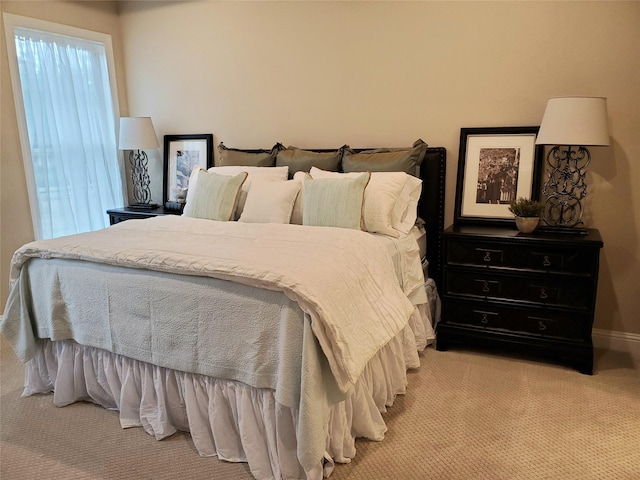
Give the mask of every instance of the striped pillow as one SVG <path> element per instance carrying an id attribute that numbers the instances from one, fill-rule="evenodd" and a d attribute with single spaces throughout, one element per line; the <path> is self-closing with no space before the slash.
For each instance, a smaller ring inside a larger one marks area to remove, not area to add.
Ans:
<path id="1" fill-rule="evenodd" d="M 365 172 L 353 178 L 327 178 L 313 179 L 305 178 L 303 189 L 303 225 L 321 226 L 347 228 L 362 230 L 362 222 L 364 195 L 365 190 L 370 178 L 370 172 Z"/>
<path id="2" fill-rule="evenodd" d="M 240 190 L 248 175 L 245 171 L 233 176 L 221 175 L 201 169 L 193 172 L 191 176 L 187 202 L 182 215 L 194 218 L 200 218 L 221 221 L 231 221 L 238 199 Z"/>

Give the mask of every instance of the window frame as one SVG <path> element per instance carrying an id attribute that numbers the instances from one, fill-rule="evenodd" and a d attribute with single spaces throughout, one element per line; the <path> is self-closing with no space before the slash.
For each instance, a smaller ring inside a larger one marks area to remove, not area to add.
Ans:
<path id="1" fill-rule="evenodd" d="M 9 68 L 15 106 L 19 136 L 33 228 L 35 239 L 42 239 L 43 235 L 40 218 L 41 218 L 29 139 L 17 55 L 15 36 L 15 28 L 23 27 L 51 33 L 69 36 L 103 44 L 105 50 L 115 127 L 114 135 L 117 141 L 120 114 L 116 72 L 111 35 L 71 26 L 33 18 L 7 13 L 3 13 Z M 117 148 L 117 159 L 123 196 L 122 201 L 126 205 L 127 186 L 122 152 Z"/>

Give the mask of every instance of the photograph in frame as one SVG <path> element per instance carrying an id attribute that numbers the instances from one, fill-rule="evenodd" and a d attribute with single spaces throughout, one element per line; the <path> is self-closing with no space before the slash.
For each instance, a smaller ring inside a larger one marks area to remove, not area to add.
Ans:
<path id="1" fill-rule="evenodd" d="M 164 135 L 164 171 L 163 200 L 165 205 L 183 201 L 186 194 L 191 173 L 194 168 L 199 167 L 206 169 L 213 166 L 213 134 L 190 134 L 186 135 Z"/>
<path id="2" fill-rule="evenodd" d="M 513 224 L 513 214 L 508 210 L 510 202 L 522 197 L 539 200 L 541 158 L 543 147 L 534 145 L 539 127 L 491 127 L 489 128 L 461 128 L 460 145 L 455 205 L 455 222 L 474 224 Z"/>

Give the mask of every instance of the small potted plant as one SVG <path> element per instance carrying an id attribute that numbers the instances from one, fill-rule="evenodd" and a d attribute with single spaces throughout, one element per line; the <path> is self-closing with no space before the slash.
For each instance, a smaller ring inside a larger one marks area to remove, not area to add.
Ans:
<path id="1" fill-rule="evenodd" d="M 518 230 L 524 233 L 532 233 L 538 226 L 543 209 L 543 205 L 539 202 L 528 199 L 520 196 L 518 199 L 511 202 L 508 210 L 513 213 Z"/>

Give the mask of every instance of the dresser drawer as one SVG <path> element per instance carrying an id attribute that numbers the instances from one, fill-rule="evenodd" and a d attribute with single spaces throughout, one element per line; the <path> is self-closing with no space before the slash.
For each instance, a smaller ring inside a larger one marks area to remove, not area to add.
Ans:
<path id="1" fill-rule="evenodd" d="M 447 320 L 447 324 L 466 326 L 485 330 L 518 333 L 550 338 L 558 338 L 579 341 L 590 341 L 591 323 L 589 315 L 581 314 L 564 314 L 541 309 L 505 307 L 487 302 L 481 303 L 448 300 L 445 304 L 443 315 Z"/>
<path id="2" fill-rule="evenodd" d="M 495 242 L 471 241 L 460 239 L 449 239 L 446 248 L 446 262 L 450 265 L 466 265 L 526 269 L 534 271 L 573 273 L 589 275 L 593 273 L 593 265 L 597 265 L 598 251 L 592 248 L 571 247 L 531 243 L 518 245 Z"/>
<path id="3" fill-rule="evenodd" d="M 593 303 L 593 279 L 584 276 L 566 277 L 551 274 L 541 275 L 514 275 L 498 273 L 494 270 L 475 268 L 456 268 L 452 267 L 447 269 L 444 282 L 444 291 L 446 295 L 457 295 L 477 298 L 496 299 L 503 299 L 555 307 L 573 308 L 583 310 L 589 310 Z"/>

